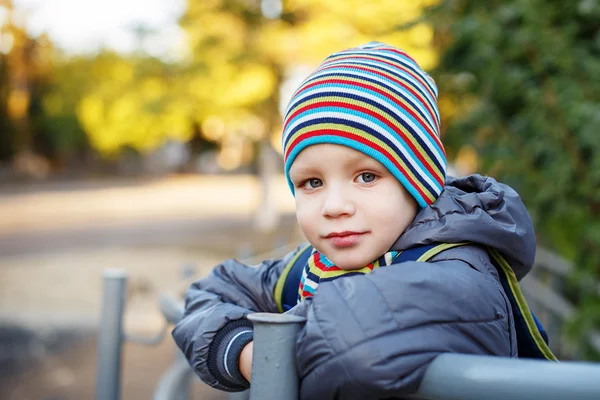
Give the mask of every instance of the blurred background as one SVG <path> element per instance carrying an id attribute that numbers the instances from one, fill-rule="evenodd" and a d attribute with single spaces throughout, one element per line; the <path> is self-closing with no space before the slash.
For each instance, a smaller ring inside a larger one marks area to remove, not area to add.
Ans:
<path id="1" fill-rule="evenodd" d="M 600 342 L 592 333 L 600 327 L 600 183 L 600 0 L 541 1 L 399 0 L 168 0 L 0 0 L 0 399 L 70 399 L 93 398 L 95 381 L 95 338 L 101 303 L 102 273 L 105 268 L 124 268 L 130 276 L 125 327 L 128 332 L 149 336 L 159 331 L 163 320 L 156 306 L 160 292 L 182 293 L 192 277 L 200 277 L 228 256 L 251 261 L 282 254 L 303 239 L 295 224 L 293 200 L 283 178 L 280 140 L 281 114 L 293 89 L 327 54 L 376 39 L 406 49 L 439 83 L 443 138 L 453 174 L 485 173 L 514 186 L 529 208 L 538 233 L 540 275 L 527 285 L 532 305 L 553 328 L 555 347 L 564 358 L 597 359 Z M 123 398 L 149 399 L 161 374 L 176 354 L 169 337 L 160 346 L 124 345 Z M 205 399 L 224 399 L 223 395 L 197 383 L 194 390 Z"/>

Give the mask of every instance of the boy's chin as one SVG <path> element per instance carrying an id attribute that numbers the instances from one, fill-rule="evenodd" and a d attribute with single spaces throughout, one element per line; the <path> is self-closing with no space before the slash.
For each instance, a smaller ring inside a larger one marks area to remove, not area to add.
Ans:
<path id="1" fill-rule="evenodd" d="M 353 264 L 347 265 L 343 264 L 339 265 L 336 264 L 337 267 L 345 271 L 350 271 L 357 270 L 362 268 L 367 264 L 363 265 L 357 265 Z"/>
<path id="2" fill-rule="evenodd" d="M 330 246 L 324 246 L 322 253 L 336 266 L 342 270 L 349 271 L 360 269 L 368 265 L 378 258 L 380 255 L 370 254 L 374 252 L 369 247 L 368 243 L 359 243 L 361 244 L 347 248 L 337 248 Z"/>
<path id="3" fill-rule="evenodd" d="M 331 261 L 339 268 L 346 271 L 350 271 L 360 269 L 364 267 L 370 263 L 368 260 L 364 262 L 359 259 L 358 261 L 356 257 L 348 257 L 349 255 L 344 256 L 346 257 L 338 257 L 330 258 Z M 337 263 L 336 261 L 337 258 Z"/>

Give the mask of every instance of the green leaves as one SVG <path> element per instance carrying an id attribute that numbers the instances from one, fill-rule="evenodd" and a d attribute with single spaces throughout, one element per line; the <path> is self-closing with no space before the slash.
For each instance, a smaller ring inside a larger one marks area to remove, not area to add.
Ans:
<path id="1" fill-rule="evenodd" d="M 435 73 L 440 89 L 440 101 L 446 108 L 460 111 L 444 117 L 445 140 L 449 154 L 456 154 L 465 143 L 474 145 L 482 159 L 483 172 L 514 185 L 527 204 L 537 229 L 540 244 L 553 248 L 576 262 L 579 269 L 600 278 L 600 138 L 600 52 L 600 1 L 582 0 L 576 3 L 560 0 L 548 3 L 540 0 L 522 0 L 479 2 L 474 0 L 446 1 L 443 6 L 430 10 L 429 16 L 437 30 L 440 63 Z M 594 321 L 591 325 L 600 328 L 600 304 L 596 298 L 581 299 L 586 319 Z M 581 337 L 590 322 L 575 324 L 576 337 Z M 465 107 L 466 99 L 476 107 Z"/>

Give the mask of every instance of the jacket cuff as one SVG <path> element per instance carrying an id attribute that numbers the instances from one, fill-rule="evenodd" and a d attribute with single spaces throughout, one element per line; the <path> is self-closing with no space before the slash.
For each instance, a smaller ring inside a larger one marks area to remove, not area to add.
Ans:
<path id="1" fill-rule="evenodd" d="M 207 366 L 219 383 L 224 386 L 223 390 L 232 391 L 242 391 L 249 388 L 250 384 L 242 375 L 239 369 L 239 360 L 243 347 L 253 340 L 253 326 L 252 322 L 246 319 L 241 319 L 230 322 L 218 331 L 211 344 L 208 356 Z"/>

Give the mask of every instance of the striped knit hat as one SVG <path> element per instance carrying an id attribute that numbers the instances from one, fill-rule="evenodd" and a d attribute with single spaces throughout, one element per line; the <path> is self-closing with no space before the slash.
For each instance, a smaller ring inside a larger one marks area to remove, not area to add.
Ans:
<path id="1" fill-rule="evenodd" d="M 446 155 L 439 137 L 440 123 L 437 105 L 437 88 L 432 78 L 419 67 L 415 61 L 402 50 L 377 42 L 372 42 L 365 45 L 335 53 L 327 58 L 300 86 L 292 96 L 283 120 L 283 146 L 286 178 L 293 194 L 294 189 L 289 177 L 289 170 L 297 155 L 307 146 L 326 143 L 344 145 L 373 157 L 390 171 L 416 200 L 421 207 L 426 207 L 434 202 L 443 190 L 446 172 Z"/>

